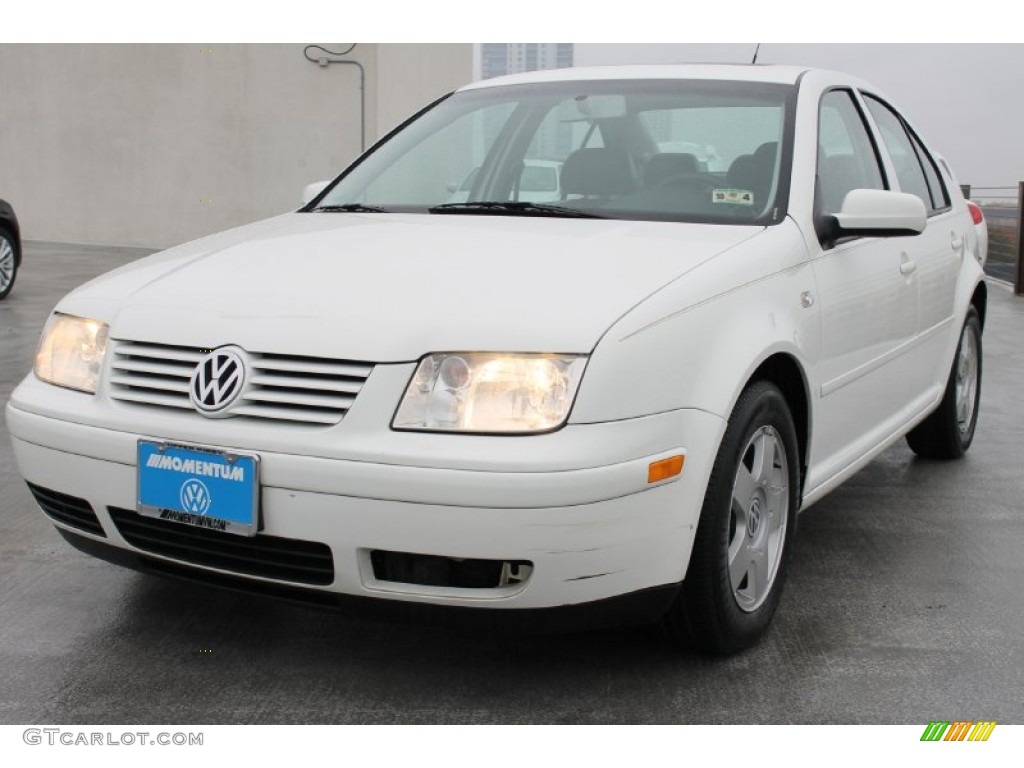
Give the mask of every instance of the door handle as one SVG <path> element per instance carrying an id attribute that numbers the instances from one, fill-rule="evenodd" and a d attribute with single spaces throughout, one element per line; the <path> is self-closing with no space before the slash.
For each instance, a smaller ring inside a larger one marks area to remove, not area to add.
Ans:
<path id="1" fill-rule="evenodd" d="M 917 266 L 915 261 L 909 257 L 906 253 L 901 253 L 900 272 L 904 276 L 912 274 L 916 270 Z"/>

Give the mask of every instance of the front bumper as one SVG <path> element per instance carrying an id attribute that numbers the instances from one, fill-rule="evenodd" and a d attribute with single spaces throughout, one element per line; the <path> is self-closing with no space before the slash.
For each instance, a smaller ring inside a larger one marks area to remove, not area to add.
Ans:
<path id="1" fill-rule="evenodd" d="M 19 471 L 30 484 L 87 501 L 102 528 L 102 536 L 53 520 L 79 547 L 116 561 L 110 550 L 124 554 L 128 564 L 147 570 L 180 571 L 212 581 L 227 580 L 269 593 L 301 589 L 308 595 L 376 598 L 459 607 L 529 610 L 592 603 L 681 582 L 685 574 L 710 465 L 723 426 L 720 418 L 698 411 L 677 411 L 635 420 L 565 427 L 565 443 L 589 445 L 585 455 L 561 459 L 556 471 L 503 471 L 477 455 L 471 468 L 398 465 L 378 461 L 329 458 L 260 449 L 262 536 L 321 543 L 329 547 L 334 572 L 329 583 L 317 585 L 239 572 L 198 562 L 186 553 L 173 557 L 131 544 L 115 521 L 116 510 L 135 510 L 136 483 L 135 451 L 138 438 L 195 442 L 195 433 L 184 436 L 163 428 L 159 434 L 141 434 L 57 418 L 22 408 L 16 396 L 5 410 Z M 370 555 L 374 550 L 451 558 L 527 562 L 533 566 L 526 581 L 488 588 L 417 584 L 378 578 Z M 683 475 L 651 486 L 647 482 L 647 466 L 653 461 L 680 453 L 687 455 Z M 459 435 L 415 435 L 419 447 L 465 439 Z M 222 427 L 211 421 L 205 445 L 227 448 Z M 524 452 L 542 444 L 529 438 L 488 438 L 500 442 L 517 441 Z M 622 446 L 626 435 L 634 457 L 622 459 Z M 636 438 L 638 431 L 652 435 L 646 447 Z"/>

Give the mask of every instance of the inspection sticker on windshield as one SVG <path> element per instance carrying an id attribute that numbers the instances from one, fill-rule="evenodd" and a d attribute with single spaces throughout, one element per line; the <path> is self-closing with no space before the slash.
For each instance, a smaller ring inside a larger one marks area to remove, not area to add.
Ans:
<path id="1" fill-rule="evenodd" d="M 747 190 L 733 189 L 714 189 L 712 193 L 712 203 L 723 203 L 743 205 L 754 205 L 753 193 Z"/>

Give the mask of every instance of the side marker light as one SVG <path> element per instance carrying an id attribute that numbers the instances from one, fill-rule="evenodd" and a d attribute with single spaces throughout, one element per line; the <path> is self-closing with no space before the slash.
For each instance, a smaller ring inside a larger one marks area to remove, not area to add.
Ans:
<path id="1" fill-rule="evenodd" d="M 648 484 L 657 483 L 675 476 L 681 474 L 686 456 L 678 455 L 654 462 L 649 465 L 648 474 Z"/>

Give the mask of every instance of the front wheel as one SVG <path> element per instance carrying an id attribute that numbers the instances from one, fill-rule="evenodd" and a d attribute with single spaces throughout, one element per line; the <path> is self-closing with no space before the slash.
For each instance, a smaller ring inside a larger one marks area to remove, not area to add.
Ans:
<path id="1" fill-rule="evenodd" d="M 694 542 L 694 548 L 680 595 L 663 621 L 671 636 L 704 651 L 719 654 L 735 653 L 755 643 L 767 629 L 779 603 L 794 533 L 799 496 L 800 461 L 794 422 L 783 394 L 773 383 L 755 382 L 743 392 L 731 416 L 712 470 Z"/>
<path id="2" fill-rule="evenodd" d="M 964 323 L 942 401 L 936 410 L 909 433 L 906 439 L 911 449 L 922 457 L 936 459 L 954 459 L 962 457 L 972 443 L 977 422 L 980 397 L 982 366 L 982 347 L 980 318 L 975 308 L 971 305 Z"/>

